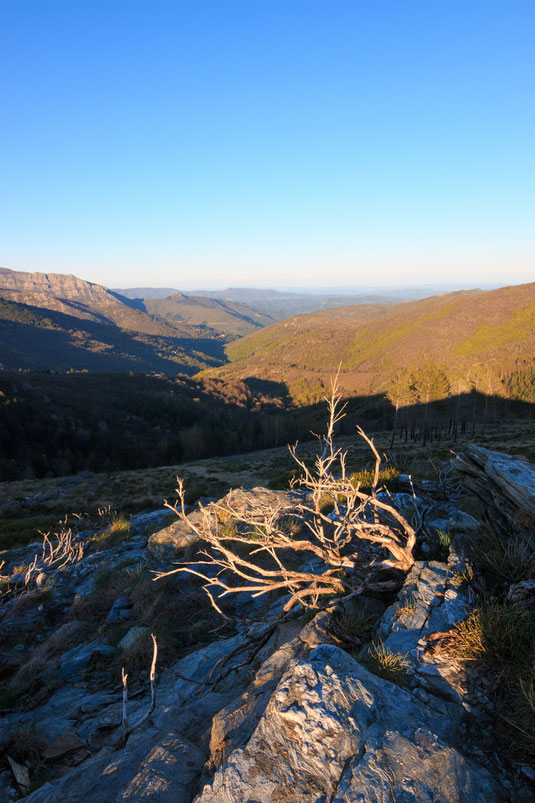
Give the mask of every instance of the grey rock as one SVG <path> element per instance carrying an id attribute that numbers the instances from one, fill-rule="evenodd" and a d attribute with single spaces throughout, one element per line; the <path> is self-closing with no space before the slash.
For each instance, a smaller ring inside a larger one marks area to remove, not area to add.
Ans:
<path id="1" fill-rule="evenodd" d="M 147 544 L 147 548 L 151 556 L 160 561 L 172 561 L 179 557 L 187 547 L 193 544 L 197 541 L 197 537 L 194 531 L 181 520 L 176 520 L 171 525 L 156 532 L 150 536 Z M 194 512 L 187 517 L 195 523 L 200 523 L 199 512 Z"/>
<path id="2" fill-rule="evenodd" d="M 460 474 L 466 488 L 472 491 L 483 500 L 486 508 L 490 507 L 499 519 L 514 522 L 518 509 L 535 517 L 535 464 L 524 459 L 470 444 L 463 453 L 458 453 L 453 461 L 453 465 Z"/>
<path id="3" fill-rule="evenodd" d="M 167 509 L 163 509 L 155 511 L 133 515 L 131 521 L 131 531 L 135 534 L 139 533 L 144 534 L 159 529 L 164 525 L 172 520 L 176 516 L 173 512 Z"/>
<path id="4" fill-rule="evenodd" d="M 398 601 L 387 609 L 378 627 L 378 636 L 388 650 L 405 655 L 411 666 L 410 674 L 415 684 L 421 684 L 427 690 L 457 704 L 461 703 L 467 693 L 466 671 L 452 659 L 445 656 L 428 654 L 425 650 L 427 636 L 432 633 L 448 631 L 458 622 L 465 618 L 470 609 L 469 601 L 461 590 L 449 587 L 451 574 L 446 564 L 431 561 L 415 563 L 398 595 Z M 399 613 L 408 603 L 413 608 L 406 613 Z M 457 719 L 459 715 L 451 707 L 449 715 Z"/>
<path id="5" fill-rule="evenodd" d="M 118 645 L 118 648 L 124 650 L 129 648 L 140 639 L 148 637 L 150 634 L 150 628 L 141 626 L 136 626 L 129 629 L 129 630 L 121 640 Z"/>
<path id="6" fill-rule="evenodd" d="M 105 748 L 64 777 L 42 787 L 27 798 L 32 803 L 62 803 L 66 800 L 73 801 L 89 800 L 93 803 L 108 803 L 112 801 L 133 801 L 145 800 L 184 803 L 191 801 L 191 789 L 202 765 L 204 755 L 197 747 L 181 737 L 173 734 L 160 734 L 153 729 L 143 733 L 134 733 L 123 750 L 116 752 L 111 747 Z"/>
<path id="7" fill-rule="evenodd" d="M 447 720 L 437 715 L 406 691 L 375 677 L 337 647 L 324 645 L 315 649 L 306 660 L 292 662 L 280 681 L 251 737 L 244 746 L 233 751 L 225 763 L 195 799 L 196 803 L 272 803 L 283 800 L 288 803 L 317 803 L 322 800 L 348 801 L 353 800 L 414 800 L 483 801 L 504 799 L 486 770 L 469 763 L 450 742 L 454 736 Z M 425 752 L 428 771 L 419 770 L 425 796 L 409 798 L 411 772 L 417 773 L 417 758 Z M 383 767 L 386 775 L 384 793 L 381 788 Z M 374 768 L 379 777 L 369 784 Z M 398 789 L 402 792 L 407 791 L 406 797 L 394 796 Z M 450 797 L 442 797 L 444 787 L 449 790 Z M 405 773 L 405 759 L 410 769 Z"/>
<path id="8" fill-rule="evenodd" d="M 89 643 L 81 645 L 70 650 L 63 655 L 59 664 L 53 668 L 53 678 L 58 679 L 66 680 L 81 674 L 87 667 L 90 661 L 100 657 L 110 657 L 114 655 L 117 650 L 99 638 Z"/>

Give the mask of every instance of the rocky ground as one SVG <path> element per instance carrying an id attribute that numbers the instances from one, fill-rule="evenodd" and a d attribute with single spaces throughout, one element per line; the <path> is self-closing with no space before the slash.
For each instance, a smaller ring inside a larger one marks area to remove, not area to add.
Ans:
<path id="1" fill-rule="evenodd" d="M 529 801 L 533 772 L 528 764 L 510 762 L 497 735 L 493 678 L 476 663 L 463 661 L 443 647 L 456 624 L 468 617 L 477 600 L 477 585 L 471 575 L 467 547 L 481 523 L 463 510 L 459 496 L 444 498 L 444 488 L 429 483 L 413 492 L 392 494 L 391 501 L 408 515 L 417 507 L 425 511 L 425 525 L 418 540 L 416 560 L 399 592 L 383 598 L 359 595 L 342 602 L 335 600 L 313 618 L 305 613 L 273 626 L 283 604 L 275 594 L 254 600 L 246 594 L 231 596 L 224 611 L 233 621 L 223 620 L 213 611 L 195 580 L 182 574 L 154 582 L 153 571 L 165 571 L 196 552 L 193 533 L 165 510 L 133 517 L 127 522 L 105 513 L 99 521 L 81 521 L 61 560 L 39 542 L 1 555 L 0 690 L 0 800 L 58 801 L 167 800 L 176 802 L 315 801 Z M 499 504 L 499 488 L 535 481 L 531 465 L 518 463 L 475 450 L 460 468 L 476 463 L 479 496 L 491 482 L 493 504 Z M 147 711 L 150 699 L 148 676 L 152 652 L 150 632 L 157 636 L 156 705 L 148 720 L 120 747 L 122 708 L 121 666 L 129 672 L 129 722 L 134 722 Z M 292 493 L 255 488 L 242 499 L 283 500 L 290 512 L 296 500 Z M 528 510 L 534 494 L 508 495 L 508 508 Z"/>

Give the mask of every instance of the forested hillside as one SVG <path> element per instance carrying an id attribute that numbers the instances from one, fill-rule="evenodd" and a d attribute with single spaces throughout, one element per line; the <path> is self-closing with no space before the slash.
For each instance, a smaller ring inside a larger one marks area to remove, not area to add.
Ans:
<path id="1" fill-rule="evenodd" d="M 166 334 L 148 334 L 142 331 L 124 329 L 114 324 L 75 316 L 56 311 L 0 299 L 0 370 L 38 370 L 45 369 L 64 372 L 74 370 L 148 373 L 155 371 L 173 375 L 179 371 L 192 374 L 205 367 L 220 365 L 226 360 L 223 350 L 224 340 L 213 333 L 197 327 L 184 328 L 182 332 L 164 323 Z"/>
<path id="2" fill-rule="evenodd" d="M 535 374 L 535 283 L 484 292 L 458 292 L 390 306 L 346 307 L 309 314 L 276 324 L 228 345 L 225 349 L 231 364 L 207 373 L 222 378 L 241 378 L 255 376 L 286 382 L 295 403 L 302 404 L 313 402 L 323 394 L 323 387 L 337 365 L 341 364 L 340 382 L 345 393 L 352 396 L 386 393 L 401 404 L 438 399 L 476 389 L 482 393 L 533 401 Z"/>
<path id="3" fill-rule="evenodd" d="M 144 310 L 149 313 L 161 317 L 173 326 L 187 324 L 210 327 L 211 329 L 223 334 L 229 339 L 233 339 L 254 330 L 274 322 L 274 318 L 264 312 L 260 312 L 249 305 L 238 302 L 225 301 L 208 297 L 199 297 L 177 293 L 165 298 L 143 298 L 141 302 Z"/>

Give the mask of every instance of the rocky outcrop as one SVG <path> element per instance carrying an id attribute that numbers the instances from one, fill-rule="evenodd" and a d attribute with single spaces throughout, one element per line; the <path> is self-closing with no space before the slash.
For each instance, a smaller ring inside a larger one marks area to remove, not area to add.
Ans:
<path id="1" fill-rule="evenodd" d="M 231 508 L 238 516 L 248 513 L 253 507 L 267 509 L 276 506 L 282 515 L 290 513 L 302 499 L 302 494 L 295 492 L 274 491 L 260 487 L 250 489 L 233 489 L 218 502 L 218 507 L 224 509 Z M 193 525 L 191 529 L 185 522 L 178 520 L 155 533 L 149 538 L 148 547 L 150 553 L 156 560 L 169 561 L 181 556 L 188 547 L 193 546 L 198 539 L 193 526 L 201 526 L 204 521 L 204 514 L 199 510 L 195 510 L 188 514 L 187 519 Z M 208 515 L 213 514 L 213 508 L 209 503 L 205 508 Z"/>
<path id="2" fill-rule="evenodd" d="M 156 708 L 144 726 L 133 732 L 123 749 L 117 749 L 121 728 L 120 666 L 125 655 L 151 634 L 139 610 L 154 603 L 154 597 L 135 596 L 140 571 L 153 589 L 150 568 L 171 568 L 193 538 L 186 524 L 168 526 L 151 537 L 147 531 L 153 520 L 135 516 L 128 540 L 97 551 L 88 548 L 80 562 L 49 571 L 55 594 L 40 608 L 14 602 L 5 605 L 1 633 L 5 645 L 4 670 L 12 675 L 25 663 L 47 658 L 39 669 L 44 687 L 24 709 L 6 711 L 0 725 L 0 742 L 6 743 L 14 729 L 36 727 L 45 744 L 39 750 L 50 780 L 26 798 L 33 803 L 133 801 L 149 799 L 179 803 L 281 803 L 439 800 L 449 802 L 518 800 L 499 761 L 492 742 L 478 753 L 492 713 L 479 678 L 433 647 L 432 635 L 450 630 L 470 610 L 470 600 L 458 577 L 464 560 L 454 541 L 448 562 L 416 561 L 395 600 L 358 595 L 341 603 L 337 600 L 307 623 L 300 618 L 273 625 L 287 598 L 266 595 L 257 600 L 238 594 L 231 614 L 244 617 L 222 635 L 217 623 L 205 637 L 212 641 L 200 649 L 197 642 L 183 658 L 157 663 Z M 359 641 L 344 640 L 340 624 L 373 618 L 373 640 L 386 650 L 403 656 L 408 670 L 397 684 L 372 672 L 368 651 L 355 646 Z M 289 514 L 301 498 L 298 494 L 257 489 L 231 492 L 221 504 L 244 513 L 253 505 L 276 506 L 282 515 Z M 106 586 L 122 572 L 124 581 L 104 604 L 98 623 L 85 632 L 79 610 L 92 617 Z M 130 722 L 136 721 L 147 709 L 148 688 L 140 680 L 130 688 Z M 186 576 L 173 577 L 191 609 L 200 603 Z M 34 546 L 12 554 L 6 568 L 16 578 Z M 9 800 L 15 793 L 13 770 L 0 773 L 0 789 Z M 468 535 L 473 522 L 458 513 L 449 532 Z M 431 523 L 448 516 L 443 500 L 429 510 Z M 400 493 L 397 505 L 414 504 L 414 497 Z M 48 637 L 56 636 L 56 652 L 47 652 Z M 466 737 L 474 722 L 480 728 L 475 739 Z M 191 512 L 190 521 L 195 524 L 199 511 Z M 182 607 L 176 617 L 189 613 Z"/>
<path id="3" fill-rule="evenodd" d="M 468 693 L 466 689 L 466 673 L 450 657 L 434 655 L 426 651 L 428 636 L 433 633 L 449 631 L 457 623 L 466 617 L 471 607 L 466 594 L 461 590 L 448 565 L 434 561 L 426 562 L 416 562 L 408 576 L 396 602 L 389 607 L 382 618 L 377 629 L 377 635 L 386 650 L 403 655 L 410 665 L 408 681 L 413 688 L 420 688 L 456 703 L 468 702 Z M 450 709 L 450 716 L 457 718 L 461 712 Z M 365 657 L 367 649 L 361 654 Z"/>
<path id="4" fill-rule="evenodd" d="M 31 273 L 1 269 L 0 274 L 0 298 L 45 309 L 54 310 L 80 319 L 103 323 L 112 323 L 124 329 L 134 330 L 148 334 L 157 335 L 177 336 L 177 330 L 165 321 L 147 314 L 141 310 L 135 308 L 136 304 L 100 285 L 82 280 L 72 275 L 59 274 Z"/>
<path id="5" fill-rule="evenodd" d="M 486 770 L 467 760 L 452 744 L 451 725 L 404 690 L 372 675 L 346 653 L 334 646 L 323 645 L 315 648 L 306 660 L 293 662 L 281 679 L 251 737 L 243 747 L 235 750 L 224 765 L 196 799 L 196 803 L 244 803 L 248 801 L 305 803 L 323 800 L 341 801 L 441 800 L 459 803 L 506 799 Z"/>

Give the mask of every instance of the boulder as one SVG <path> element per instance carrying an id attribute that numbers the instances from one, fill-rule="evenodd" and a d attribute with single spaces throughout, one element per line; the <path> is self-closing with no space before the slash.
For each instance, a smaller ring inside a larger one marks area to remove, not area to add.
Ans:
<path id="1" fill-rule="evenodd" d="M 439 716 L 406 691 L 374 676 L 338 647 L 323 645 L 313 650 L 308 659 L 292 661 L 271 697 L 263 715 L 248 742 L 233 752 L 195 799 L 196 803 L 280 803 L 317 803 L 323 800 L 335 800 L 339 803 L 351 800 L 376 801 L 442 800 L 454 803 L 498 801 L 507 799 L 485 769 L 470 762 L 453 743 L 455 735 L 446 717 Z M 411 793 L 412 782 L 417 793 Z"/>
<path id="2" fill-rule="evenodd" d="M 184 522 L 179 519 L 168 526 L 154 533 L 150 536 L 147 544 L 147 548 L 151 556 L 157 560 L 165 562 L 172 561 L 181 556 L 184 550 L 197 541 L 197 536 L 193 530 Z M 188 515 L 188 520 L 195 524 L 201 524 L 203 520 L 202 515 L 199 511 L 194 511 Z"/>
<path id="3" fill-rule="evenodd" d="M 70 650 L 63 655 L 58 666 L 55 666 L 52 672 L 54 679 L 69 680 L 73 679 L 81 674 L 88 666 L 92 662 L 100 658 L 108 658 L 114 655 L 117 650 L 101 639 L 97 639 L 87 644 L 83 644 Z"/>

